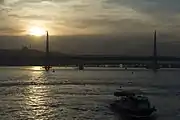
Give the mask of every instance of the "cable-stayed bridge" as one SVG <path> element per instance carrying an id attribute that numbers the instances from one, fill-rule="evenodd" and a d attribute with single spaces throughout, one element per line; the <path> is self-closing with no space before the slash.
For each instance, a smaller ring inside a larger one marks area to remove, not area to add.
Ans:
<path id="1" fill-rule="evenodd" d="M 79 69 L 83 69 L 83 66 L 89 64 L 98 64 L 96 65 L 103 64 L 144 64 L 148 65 L 148 68 L 152 69 L 155 71 L 160 68 L 159 64 L 166 64 L 170 65 L 179 64 L 179 58 L 174 57 L 160 56 L 157 55 L 157 34 L 155 30 L 154 35 L 154 39 L 153 52 L 152 56 L 141 57 L 123 56 L 94 56 L 96 55 L 88 56 L 70 56 L 66 58 L 63 59 L 63 58 L 56 59 L 57 62 L 57 59 L 59 63 L 64 64 L 77 64 L 79 65 Z M 49 53 L 49 36 L 47 31 L 46 49 L 46 62 L 48 58 L 48 63 L 50 64 L 45 66 L 49 66 L 56 62 L 55 61 L 53 61 L 55 59 L 50 58 Z M 69 63 L 68 61 L 69 59 Z"/>
<path id="2" fill-rule="evenodd" d="M 5 65 L 24 66 L 33 65 L 44 66 L 45 70 L 48 71 L 52 67 L 50 66 L 67 65 L 75 65 L 79 66 L 79 69 L 83 69 L 85 65 L 116 65 L 123 64 L 137 66 L 145 66 L 150 69 L 156 70 L 160 67 L 165 67 L 169 66 L 174 67 L 180 67 L 180 57 L 164 56 L 159 56 L 157 53 L 157 35 L 155 30 L 154 35 L 153 48 L 152 55 L 150 56 L 131 56 L 111 55 L 59 55 L 59 53 L 54 53 L 50 51 L 49 38 L 49 34 L 47 30 L 46 39 L 46 47 L 45 52 L 41 53 L 41 55 L 33 56 L 28 56 L 26 52 L 24 57 L 21 53 L 19 56 L 15 55 L 11 56 L 7 56 L 5 52 L 3 56 L 2 54 L 1 57 L 0 65 Z"/>

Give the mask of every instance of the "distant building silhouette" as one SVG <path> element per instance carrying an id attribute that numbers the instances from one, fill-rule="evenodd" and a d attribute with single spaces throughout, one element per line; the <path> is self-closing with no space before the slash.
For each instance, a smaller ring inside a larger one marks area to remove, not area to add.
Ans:
<path id="1" fill-rule="evenodd" d="M 30 49 L 26 46 L 22 46 L 21 50 L 24 51 L 26 51 Z"/>

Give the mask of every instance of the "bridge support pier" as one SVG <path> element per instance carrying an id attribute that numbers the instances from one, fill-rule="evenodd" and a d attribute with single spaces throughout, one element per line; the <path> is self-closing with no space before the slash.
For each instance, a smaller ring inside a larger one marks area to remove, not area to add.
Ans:
<path id="1" fill-rule="evenodd" d="M 79 64 L 78 67 L 79 70 L 84 70 L 84 65 L 83 64 Z"/>

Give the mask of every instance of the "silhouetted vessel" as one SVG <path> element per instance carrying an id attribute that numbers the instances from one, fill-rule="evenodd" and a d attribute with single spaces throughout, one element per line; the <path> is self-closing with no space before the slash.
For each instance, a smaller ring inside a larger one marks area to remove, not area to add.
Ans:
<path id="1" fill-rule="evenodd" d="M 119 92 L 115 92 L 114 95 L 115 96 L 119 98 L 119 97 L 121 98 L 115 101 L 115 102 L 111 104 L 111 109 L 116 113 L 121 116 L 121 118 L 128 120 L 150 120 L 155 119 L 155 114 L 154 112 L 156 111 L 155 107 L 152 107 L 147 97 L 138 95 L 140 96 L 135 95 L 135 93 L 126 91 L 123 91 Z"/>
<path id="2" fill-rule="evenodd" d="M 48 71 L 53 67 L 49 66 L 44 66 L 43 68 L 47 71 Z"/>

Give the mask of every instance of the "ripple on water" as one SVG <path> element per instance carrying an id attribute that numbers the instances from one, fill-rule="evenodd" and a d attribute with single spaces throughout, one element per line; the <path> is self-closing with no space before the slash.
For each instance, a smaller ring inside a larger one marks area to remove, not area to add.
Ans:
<path id="1" fill-rule="evenodd" d="M 143 91 L 149 98 L 152 102 L 152 104 L 156 106 L 158 110 L 159 118 L 158 120 L 179 120 L 179 106 L 180 106 L 178 93 L 180 84 L 179 79 L 179 73 L 166 71 L 160 72 L 155 75 L 148 71 L 135 71 L 132 76 L 131 71 L 102 71 L 93 71 L 89 70 L 82 72 L 71 70 L 61 71 L 57 71 L 54 73 L 48 73 L 41 71 L 25 70 L 20 70 L 12 73 L 10 69 L 6 74 L 7 70 L 2 73 L 3 71 L 0 74 L 3 80 L 0 80 L 0 119 L 6 120 L 13 119 L 17 120 L 24 119 L 34 119 L 38 120 L 45 119 L 43 120 L 49 119 L 53 120 L 57 119 L 62 120 L 105 120 L 114 120 L 116 119 L 114 115 L 109 108 L 109 104 L 115 99 L 113 96 L 113 92 L 121 86 L 125 89 L 139 89 Z M 163 81 L 169 81 L 173 81 L 167 83 Z"/>

